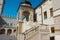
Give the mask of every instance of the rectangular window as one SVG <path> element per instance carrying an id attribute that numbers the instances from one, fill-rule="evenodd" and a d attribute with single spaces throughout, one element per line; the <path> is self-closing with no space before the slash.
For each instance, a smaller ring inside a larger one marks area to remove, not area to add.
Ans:
<path id="1" fill-rule="evenodd" d="M 55 28 L 53 27 L 51 27 L 51 33 L 55 33 Z"/>
<path id="2" fill-rule="evenodd" d="M 53 14 L 53 8 L 51 8 L 50 11 L 50 15 L 52 18 Z"/>
<path id="3" fill-rule="evenodd" d="M 44 19 L 47 19 L 47 12 L 45 10 L 44 15 Z"/>
<path id="4" fill-rule="evenodd" d="M 34 22 L 38 21 L 37 20 L 37 15 L 38 14 L 34 13 Z"/>

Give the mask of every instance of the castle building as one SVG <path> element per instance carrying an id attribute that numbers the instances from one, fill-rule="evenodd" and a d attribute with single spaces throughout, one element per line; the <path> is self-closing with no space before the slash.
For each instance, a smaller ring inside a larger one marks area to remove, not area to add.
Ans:
<path id="1" fill-rule="evenodd" d="M 4 1 L 2 0 L 0 0 L 0 28 L 1 26 L 0 30 L 0 34 L 14 35 L 17 37 L 17 40 L 28 40 L 33 37 L 35 37 L 33 36 L 39 33 L 40 33 L 39 36 L 40 34 L 40 39 L 38 40 L 60 40 L 59 36 L 60 38 L 60 26 L 59 28 L 60 24 L 60 6 L 59 3 L 60 5 L 60 0 L 44 0 L 44 2 L 38 6 L 36 7 L 38 8 L 33 9 L 31 6 L 33 5 L 28 1 L 24 0 L 24 2 L 21 2 L 17 12 L 18 12 L 18 16 L 17 14 L 18 17 L 17 18 L 13 18 L 9 17 L 1 16 L 1 14 L 3 10 L 2 11 Z M 58 4 L 58 5 L 57 6 L 57 4 Z"/>
<path id="2" fill-rule="evenodd" d="M 2 15 L 3 7 L 5 6 L 3 6 L 5 2 L 4 0 L 0 0 L 0 36 L 1 34 L 12 35 L 16 35 L 16 28 L 15 28 L 17 24 L 17 22 L 16 18 L 14 18 L 3 16 Z"/>
<path id="3" fill-rule="evenodd" d="M 35 11 L 37 15 L 37 21 L 39 25 L 42 30 L 48 30 L 46 31 L 45 31 L 47 35 L 44 36 L 48 38 L 46 38 L 46 40 L 50 39 L 51 40 L 55 40 L 59 39 L 60 35 L 59 34 L 60 30 L 59 32 L 60 28 L 59 29 L 60 24 L 59 19 L 60 21 L 59 17 L 60 19 L 59 15 L 60 17 L 60 12 L 59 11 L 60 7 L 59 2 L 60 4 L 59 0 L 45 0 L 44 2 L 35 9 Z M 42 37 L 42 40 L 45 38 L 43 37 Z M 44 32 L 43 33 L 44 35 Z M 48 36 L 49 37 L 47 37 L 47 36 Z"/>
<path id="4" fill-rule="evenodd" d="M 17 35 L 18 40 L 22 40 L 22 39 L 20 39 L 19 35 L 22 35 L 22 33 L 24 33 L 26 30 L 30 29 L 32 27 L 31 24 L 28 24 L 33 22 L 33 11 L 35 11 L 31 8 L 31 3 L 27 1 L 22 2 L 18 10 L 18 22 L 19 22 L 18 28 L 17 31 L 18 31 L 18 35 Z M 22 18 L 22 16 L 25 16 Z M 32 19 L 30 20 L 30 18 Z M 32 18 L 31 17 L 32 17 Z"/>

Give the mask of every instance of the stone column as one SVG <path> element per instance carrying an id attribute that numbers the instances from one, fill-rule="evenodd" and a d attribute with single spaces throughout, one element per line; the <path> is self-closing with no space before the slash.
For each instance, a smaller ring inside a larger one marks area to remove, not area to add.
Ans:
<path id="1" fill-rule="evenodd" d="M 5 28 L 5 33 L 7 36 L 7 30 L 9 29 Z"/>
<path id="2" fill-rule="evenodd" d="M 12 35 L 16 35 L 14 33 L 14 29 L 12 29 Z"/>
<path id="3" fill-rule="evenodd" d="M 17 38 L 17 40 L 22 40 L 22 23 L 24 22 L 20 21 L 19 24 L 17 31 L 18 31 Z"/>

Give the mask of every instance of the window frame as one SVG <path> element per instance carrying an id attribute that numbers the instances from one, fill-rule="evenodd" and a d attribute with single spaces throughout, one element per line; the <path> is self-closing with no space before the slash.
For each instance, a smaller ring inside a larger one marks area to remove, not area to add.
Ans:
<path id="1" fill-rule="evenodd" d="M 47 19 L 47 11 L 45 11 L 44 14 L 44 19 Z"/>
<path id="2" fill-rule="evenodd" d="M 50 17 L 54 16 L 53 15 L 53 8 L 50 8 Z"/>

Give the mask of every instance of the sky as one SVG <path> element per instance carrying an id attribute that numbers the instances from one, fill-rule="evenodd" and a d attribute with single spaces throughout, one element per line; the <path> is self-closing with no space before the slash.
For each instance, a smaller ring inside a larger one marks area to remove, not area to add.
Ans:
<path id="1" fill-rule="evenodd" d="M 3 9 L 2 16 L 4 16 L 16 18 L 18 13 L 17 11 L 20 4 L 20 3 L 24 1 L 25 0 L 5 0 L 4 8 Z M 39 4 L 42 4 L 40 3 L 44 0 L 27 0 L 32 4 L 32 8 L 36 8 Z"/>

